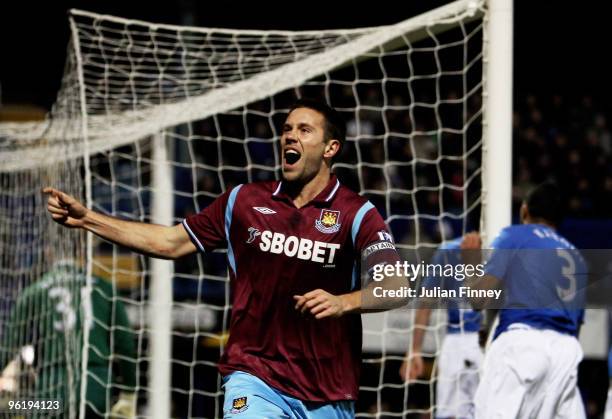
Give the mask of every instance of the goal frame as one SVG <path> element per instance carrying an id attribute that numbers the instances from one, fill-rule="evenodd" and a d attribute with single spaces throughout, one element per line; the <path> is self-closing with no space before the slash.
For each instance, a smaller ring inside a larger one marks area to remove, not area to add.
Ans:
<path id="1" fill-rule="evenodd" d="M 511 0 L 486 0 L 488 12 L 484 17 L 483 52 L 483 166 L 482 203 L 484 210 L 481 216 L 481 229 L 487 242 L 511 221 L 512 149 L 512 71 L 513 5 Z M 170 417 L 170 368 L 172 328 L 171 322 L 172 294 L 170 286 L 173 274 L 171 262 L 154 260 L 151 263 L 151 302 L 156 308 L 150 312 L 150 321 L 157 326 L 151 336 L 151 358 L 150 362 L 151 394 L 149 409 L 155 419 Z M 153 192 L 152 222 L 169 225 L 172 221 L 173 202 L 172 198 L 171 173 L 166 142 L 163 135 L 157 135 L 153 142 L 152 188 Z M 391 34 L 383 44 L 385 48 L 393 49 L 393 40 L 412 30 L 410 35 L 417 41 L 424 31 L 414 30 L 433 18 L 439 18 L 460 8 L 470 7 L 470 1 L 460 0 L 410 19 L 397 28 L 399 36 Z M 90 147 L 88 140 L 85 91 L 82 87 L 80 94 L 83 114 L 82 121 L 84 144 L 85 177 L 89 176 L 90 151 L 97 147 Z M 341 53 L 333 57 L 326 57 L 324 52 L 320 58 L 328 69 L 341 67 L 345 59 Z M 87 266 L 88 282 L 92 279 L 92 233 L 88 233 L 87 246 L 88 262 Z M 91 206 L 92 188 L 91 181 L 85 181 L 85 193 L 87 204 Z M 72 15 L 71 24 L 73 31 L 73 47 L 79 58 L 79 45 Z M 296 85 L 313 75 L 295 72 L 304 80 L 289 80 L 287 88 Z M 81 400 L 81 416 L 84 412 L 86 379 L 82 379 Z M 152 125 L 152 130 L 159 132 L 163 127 Z M 84 84 L 83 75 L 79 74 L 81 88 Z M 72 11 L 73 15 L 87 12 Z M 125 138 L 121 141 L 129 142 L 131 138 Z M 85 355 L 83 361 L 85 368 L 87 360 Z M 87 355 L 87 347 L 83 353 Z M 83 368 L 84 375 L 87 369 Z"/>

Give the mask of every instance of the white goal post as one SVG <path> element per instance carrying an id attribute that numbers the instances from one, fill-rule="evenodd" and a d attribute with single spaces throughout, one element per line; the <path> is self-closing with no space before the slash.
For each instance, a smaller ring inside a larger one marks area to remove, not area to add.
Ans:
<path id="1" fill-rule="evenodd" d="M 493 173 L 494 166 L 496 175 L 484 176 L 483 199 L 485 204 L 484 227 L 487 236 L 490 240 L 503 228 L 511 223 L 512 217 L 512 125 L 513 71 L 513 2 L 509 0 L 489 0 L 486 24 L 484 48 L 487 61 L 485 81 L 486 85 L 485 149 L 483 161 L 485 173 Z"/>
<path id="2" fill-rule="evenodd" d="M 334 169 L 343 182 L 369 198 L 381 211 L 404 258 L 415 260 L 444 241 L 478 227 L 488 240 L 511 221 L 512 145 L 512 0 L 459 0 L 394 25 L 358 29 L 314 31 L 237 30 L 166 25 L 72 10 L 70 16 L 72 35 L 62 87 L 45 123 L 0 124 L 0 234 L 3 259 L 0 281 L 13 289 L 0 299 L 0 322 L 8 322 L 20 293 L 46 273 L 61 258 L 82 263 L 88 279 L 84 299 L 90 298 L 92 277 L 108 278 L 113 284 L 112 306 L 125 305 L 136 337 L 137 385 L 133 388 L 109 375 L 105 388 L 105 406 L 99 409 L 87 400 L 88 356 L 101 357 L 85 326 L 75 338 L 85 341 L 80 359 L 80 390 L 68 407 L 71 417 L 83 417 L 86 409 L 108 410 L 120 391 L 134 391 L 138 398 L 140 414 L 158 418 L 184 415 L 190 417 L 218 417 L 222 415 L 220 381 L 215 372 L 216 359 L 223 350 L 231 308 L 230 291 L 222 254 L 197 255 L 175 263 L 140 257 L 88 235 L 58 227 L 49 220 L 39 188 L 45 185 L 57 186 L 78 197 L 95 210 L 133 220 L 170 225 L 205 207 L 224 190 L 238 183 L 279 178 L 280 161 L 277 145 L 281 120 L 295 97 L 322 97 L 349 122 L 346 149 Z M 357 417 L 402 417 L 417 412 L 434 412 L 435 401 L 415 405 L 413 387 L 397 381 L 390 373 L 401 361 L 412 329 L 412 314 L 384 314 L 366 321 L 363 377 Z M 2 341 L 0 351 L 8 356 L 28 343 L 25 334 L 15 341 Z M 57 366 L 72 358 L 68 346 L 56 349 Z M 82 323 L 102 322 L 87 304 Z M 432 357 L 437 354 L 439 333 L 430 334 Z M 113 351 L 106 361 L 111 368 L 124 356 Z M 441 333 L 445 321 L 441 318 L 427 329 Z M 434 377 L 422 382 L 433 398 Z M 107 330 L 121 331 L 112 318 Z M 33 392 L 36 383 L 21 380 Z M 400 407 L 390 405 L 389 400 L 398 400 Z"/>

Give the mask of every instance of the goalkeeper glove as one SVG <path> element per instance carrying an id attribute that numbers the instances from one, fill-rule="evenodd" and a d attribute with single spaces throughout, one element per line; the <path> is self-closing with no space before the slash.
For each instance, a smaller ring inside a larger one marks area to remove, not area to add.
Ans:
<path id="1" fill-rule="evenodd" d="M 0 392 L 5 392 L 13 393 L 18 390 L 18 380 L 21 373 L 21 364 L 20 360 L 17 355 L 4 369 L 0 374 Z"/>
<path id="2" fill-rule="evenodd" d="M 118 401 L 115 403 L 111 409 L 111 413 L 110 417 L 113 418 L 134 419 L 136 416 L 136 393 L 132 392 L 120 392 Z"/>

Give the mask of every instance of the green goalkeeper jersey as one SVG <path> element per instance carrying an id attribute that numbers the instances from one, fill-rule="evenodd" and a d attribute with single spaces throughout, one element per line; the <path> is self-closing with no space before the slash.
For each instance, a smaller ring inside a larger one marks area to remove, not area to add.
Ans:
<path id="1" fill-rule="evenodd" d="M 25 345 L 33 345 L 35 354 L 32 366 L 23 371 L 19 385 L 21 397 L 61 399 L 64 407 L 63 417 L 69 417 L 69 411 L 78 412 L 79 403 L 85 317 L 82 296 L 87 279 L 82 271 L 70 265 L 63 265 L 56 268 L 23 290 L 16 302 L 2 335 L 3 365 L 7 364 Z M 117 297 L 111 284 L 95 276 L 92 280 L 91 309 L 94 318 L 89 325 L 89 342 L 86 399 L 89 407 L 100 413 L 109 412 L 113 387 L 119 385 L 121 390 L 134 391 L 136 384 L 136 356 L 133 331 L 130 327 L 124 305 Z M 112 369 L 114 360 L 118 369 Z"/>

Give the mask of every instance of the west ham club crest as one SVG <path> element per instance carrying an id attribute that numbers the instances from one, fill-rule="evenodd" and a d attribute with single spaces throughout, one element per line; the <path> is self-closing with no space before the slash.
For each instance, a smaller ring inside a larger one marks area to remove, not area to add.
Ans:
<path id="1" fill-rule="evenodd" d="M 342 225 L 339 223 L 340 211 L 331 210 L 323 209 L 319 219 L 315 221 L 315 227 L 320 231 L 327 234 L 337 233 Z"/>

